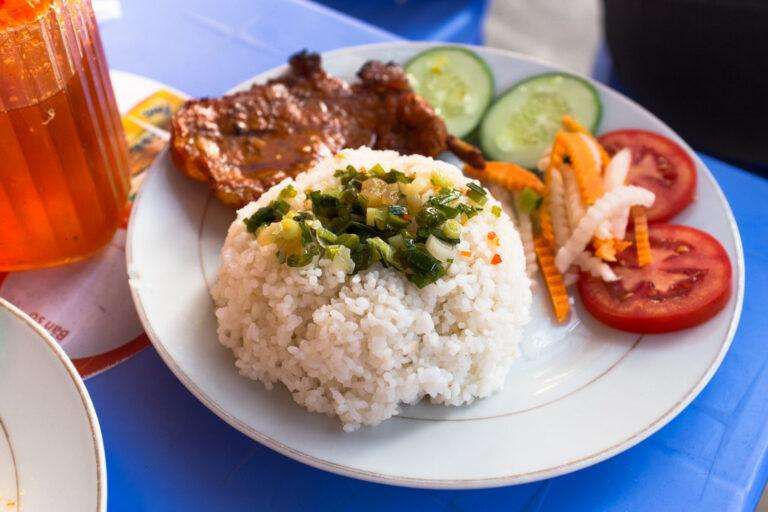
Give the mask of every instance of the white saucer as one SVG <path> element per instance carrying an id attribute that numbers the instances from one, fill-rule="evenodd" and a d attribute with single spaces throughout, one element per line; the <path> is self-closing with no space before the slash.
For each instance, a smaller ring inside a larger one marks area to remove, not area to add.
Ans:
<path id="1" fill-rule="evenodd" d="M 88 393 L 76 370 L 56 341 L 26 314 L 5 300 L 0 299 L 0 512 L 101 512 L 106 510 L 106 470 L 102 439 L 97 419 Z"/>

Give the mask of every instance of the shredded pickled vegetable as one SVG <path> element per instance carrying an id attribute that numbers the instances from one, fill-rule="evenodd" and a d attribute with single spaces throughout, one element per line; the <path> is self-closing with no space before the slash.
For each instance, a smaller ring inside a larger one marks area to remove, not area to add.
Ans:
<path id="1" fill-rule="evenodd" d="M 568 316 L 570 309 L 570 304 L 562 274 L 558 270 L 554 263 L 554 251 L 552 246 L 548 240 L 541 236 L 537 236 L 534 241 L 534 247 L 542 273 L 550 298 L 555 316 L 558 322 L 564 322 Z"/>
<path id="2" fill-rule="evenodd" d="M 563 275 L 563 279 L 565 287 L 569 287 L 577 283 L 579 279 L 579 273 L 576 271 L 570 271 Z"/>
<path id="3" fill-rule="evenodd" d="M 625 184 L 626 179 L 631 166 L 631 152 L 628 148 L 624 148 L 615 154 L 607 166 L 603 180 L 605 190 L 612 190 Z"/>
<path id="4" fill-rule="evenodd" d="M 635 205 L 650 206 L 655 198 L 653 193 L 640 187 L 630 185 L 617 188 L 600 197 L 587 211 L 580 221 L 565 245 L 560 248 L 555 259 L 558 270 L 562 273 L 566 272 L 579 254 L 584 251 L 592 238 L 595 231 L 600 224 L 624 208 Z"/>
<path id="5" fill-rule="evenodd" d="M 563 156 L 561 139 L 562 131 L 555 136 L 545 172 L 545 192 L 539 215 L 539 223 L 542 235 L 548 242 L 551 245 L 555 244 L 554 233 L 550 210 L 550 195 L 551 183 L 553 171 L 562 165 L 562 158 Z"/>
<path id="6" fill-rule="evenodd" d="M 652 263 L 652 256 L 650 244 L 647 218 L 644 206 L 634 206 L 632 210 L 634 225 L 635 242 L 637 250 L 638 265 L 642 267 Z"/>
<path id="7" fill-rule="evenodd" d="M 548 203 L 551 219 L 555 244 L 558 248 L 564 245 L 570 236 L 571 232 L 571 227 L 569 222 L 566 203 L 565 188 L 563 181 L 562 173 L 556 169 L 551 170 L 551 177 L 548 197 L 549 199 Z"/>
<path id="8" fill-rule="evenodd" d="M 629 219 L 630 208 L 626 208 L 615 215 L 614 215 L 611 221 L 611 233 L 615 240 L 622 241 L 626 235 L 626 231 Z"/>
<path id="9" fill-rule="evenodd" d="M 526 272 L 529 277 L 531 277 L 535 275 L 538 269 L 536 261 L 536 255 L 534 247 L 533 228 L 529 213 L 517 212 L 517 225 L 524 251 L 526 268 Z"/>
<path id="10" fill-rule="evenodd" d="M 612 240 L 613 237 L 610 220 L 606 220 L 597 227 L 595 234 L 595 246 L 597 247 L 601 246 L 599 240 Z"/>
<path id="11" fill-rule="evenodd" d="M 613 156 L 606 168 L 604 178 L 604 188 L 608 191 L 624 185 L 631 166 L 631 152 L 628 148 L 624 148 Z M 629 216 L 629 208 L 628 207 L 611 218 L 608 230 L 613 238 L 621 241 L 625 237 Z M 603 232 L 598 236 L 606 236 Z"/>
<path id="12" fill-rule="evenodd" d="M 565 201 L 566 209 L 571 230 L 571 232 L 577 227 L 579 222 L 584 217 L 585 210 L 582 204 L 577 182 L 575 176 L 569 168 L 565 168 L 562 174 L 565 187 Z"/>
<path id="13" fill-rule="evenodd" d="M 517 224 L 525 250 L 529 273 L 536 261 L 543 275 L 557 321 L 562 323 L 568 315 L 570 305 L 565 286 L 577 281 L 579 270 L 609 283 L 620 279 L 606 261 L 616 261 L 618 255 L 633 243 L 624 239 L 630 214 L 638 216 L 640 229 L 636 231 L 639 261 L 646 262 L 650 260 L 650 248 L 647 242 L 647 223 L 642 224 L 644 208 L 650 206 L 656 198 L 652 192 L 641 187 L 625 185 L 632 161 L 631 151 L 624 149 L 611 158 L 590 131 L 569 115 L 562 118 L 563 129 L 557 133 L 551 146 L 537 163 L 538 169 L 544 173 L 543 196 L 538 213 L 538 232 L 533 235 L 530 217 L 517 212 Z M 531 246 L 536 257 L 531 256 Z"/>
<path id="14" fill-rule="evenodd" d="M 609 282 L 618 280 L 618 276 L 613 271 L 610 266 L 588 252 L 584 251 L 576 257 L 575 262 L 582 271 L 590 273 L 592 276 L 597 277 L 605 281 Z"/>

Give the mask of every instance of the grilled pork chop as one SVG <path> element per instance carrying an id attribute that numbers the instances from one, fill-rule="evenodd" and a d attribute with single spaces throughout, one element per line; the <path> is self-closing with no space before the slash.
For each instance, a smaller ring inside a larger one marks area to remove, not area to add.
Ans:
<path id="1" fill-rule="evenodd" d="M 369 61 L 358 71 L 359 83 L 350 84 L 325 72 L 319 55 L 305 51 L 291 56 L 289 70 L 283 75 L 248 90 L 219 98 L 188 101 L 172 118 L 171 153 L 176 166 L 191 178 L 209 183 L 216 196 L 227 205 L 240 207 L 257 198 L 267 189 L 288 176 L 293 176 L 311 167 L 320 159 L 346 147 L 369 146 L 376 149 L 392 149 L 404 154 L 420 154 L 433 157 L 448 149 L 475 167 L 485 167 L 483 158 L 478 148 L 447 134 L 445 123 L 424 100 L 411 90 L 403 70 L 393 63 Z"/>

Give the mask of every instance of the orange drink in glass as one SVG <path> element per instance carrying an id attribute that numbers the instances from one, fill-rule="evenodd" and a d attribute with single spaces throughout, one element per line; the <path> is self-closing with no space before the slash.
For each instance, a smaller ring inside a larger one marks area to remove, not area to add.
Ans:
<path id="1" fill-rule="evenodd" d="M 82 259 L 96 252 L 110 241 L 121 220 L 126 203 L 129 185 L 126 146 L 95 17 L 89 0 L 0 0 L 0 271 L 12 271 L 63 264 Z"/>

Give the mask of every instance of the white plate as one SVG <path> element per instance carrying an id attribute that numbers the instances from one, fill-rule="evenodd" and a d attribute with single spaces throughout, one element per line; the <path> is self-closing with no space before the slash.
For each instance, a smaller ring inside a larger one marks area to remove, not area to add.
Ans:
<path id="1" fill-rule="evenodd" d="M 592 320 L 577 306 L 573 321 L 566 327 L 553 327 L 541 292 L 534 308 L 537 317 L 527 332 L 526 357 L 512 369 L 505 391 L 466 407 L 456 408 L 419 404 L 377 427 L 345 435 L 336 419 L 306 412 L 294 403 L 284 389 L 269 390 L 236 374 L 231 353 L 216 341 L 216 323 L 207 286 L 215 279 L 220 248 L 233 214 L 210 197 L 206 186 L 181 176 L 165 154 L 155 165 L 134 207 L 128 238 L 128 270 L 135 302 L 146 330 L 163 359 L 190 391 L 223 419 L 252 438 L 284 454 L 311 465 L 358 478 L 407 486 L 457 488 L 486 487 L 526 482 L 555 476 L 599 462 L 636 444 L 666 424 L 698 394 L 717 369 L 733 337 L 742 303 L 744 273 L 741 241 L 730 208 L 710 172 L 692 152 L 700 174 L 697 199 L 676 221 L 705 229 L 721 241 L 734 264 L 734 291 L 731 301 L 717 317 L 696 328 L 672 334 L 640 337 L 612 330 Z M 326 70 L 348 79 L 369 59 L 393 60 L 401 63 L 430 43 L 390 43 L 337 50 L 324 55 Z M 650 129 L 667 135 L 689 149 L 668 127 L 635 103 L 597 83 L 604 105 L 603 131 L 626 127 Z M 554 69 L 546 64 L 509 52 L 485 48 L 473 48 L 492 66 L 499 93 L 521 78 Z M 256 77 L 239 88 L 282 72 L 282 67 Z"/>
<path id="2" fill-rule="evenodd" d="M 97 512 L 106 510 L 106 471 L 101 434 L 94 409 L 85 387 L 76 370 L 56 341 L 39 325 L 15 306 L 0 298 L 0 512 Z"/>

